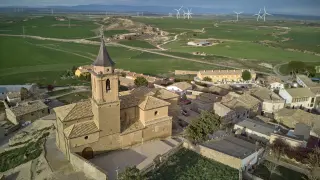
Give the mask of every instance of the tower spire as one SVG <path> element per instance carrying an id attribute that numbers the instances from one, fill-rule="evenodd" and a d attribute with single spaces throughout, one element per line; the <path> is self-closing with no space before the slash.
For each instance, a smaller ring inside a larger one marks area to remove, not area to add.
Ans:
<path id="1" fill-rule="evenodd" d="M 93 63 L 92 65 L 95 66 L 109 67 L 113 67 L 115 64 L 115 63 L 111 58 L 106 48 L 105 43 L 103 37 L 103 35 L 101 35 L 101 43 L 98 55 L 96 59 Z"/>

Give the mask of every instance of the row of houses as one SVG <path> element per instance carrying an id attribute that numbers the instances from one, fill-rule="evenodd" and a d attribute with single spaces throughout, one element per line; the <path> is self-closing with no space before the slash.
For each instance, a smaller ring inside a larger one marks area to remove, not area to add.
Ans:
<path id="1" fill-rule="evenodd" d="M 213 83 L 223 83 L 236 82 L 240 82 L 244 81 L 242 77 L 242 73 L 246 70 L 237 70 L 233 69 L 235 70 L 202 70 L 197 73 L 197 77 L 201 80 L 203 80 L 207 77 L 211 79 Z M 251 81 L 253 81 L 256 79 L 256 75 L 255 71 L 251 70 L 247 70 L 251 75 Z"/>

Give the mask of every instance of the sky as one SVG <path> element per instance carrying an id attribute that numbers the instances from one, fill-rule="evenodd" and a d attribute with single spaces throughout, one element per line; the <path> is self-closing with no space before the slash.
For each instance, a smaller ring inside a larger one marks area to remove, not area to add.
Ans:
<path id="1" fill-rule="evenodd" d="M 54 6 L 58 5 L 67 6 L 83 5 L 92 4 L 115 5 L 124 5 L 147 6 L 170 6 L 174 7 L 184 5 L 184 7 L 200 7 L 218 9 L 225 9 L 239 11 L 252 11 L 261 7 L 266 6 L 269 12 L 274 13 L 296 14 L 315 15 L 320 15 L 320 0 L 0 0 L 0 6 Z"/>

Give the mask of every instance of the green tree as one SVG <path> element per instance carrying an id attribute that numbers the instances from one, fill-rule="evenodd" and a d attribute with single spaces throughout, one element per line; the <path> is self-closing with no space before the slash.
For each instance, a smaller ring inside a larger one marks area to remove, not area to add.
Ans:
<path id="1" fill-rule="evenodd" d="M 121 173 L 120 174 L 118 178 L 120 180 L 146 180 L 146 177 L 141 174 L 139 169 L 135 168 L 137 167 L 135 166 L 131 167 L 126 167 L 126 169 Z"/>
<path id="2" fill-rule="evenodd" d="M 269 180 L 271 179 L 272 175 L 275 171 L 276 170 L 278 165 L 274 163 L 267 161 L 264 163 L 265 167 L 269 170 L 270 175 L 269 176 Z"/>
<path id="3" fill-rule="evenodd" d="M 22 87 L 20 90 L 21 100 L 24 100 L 28 98 L 29 96 L 29 92 L 26 88 Z"/>
<path id="4" fill-rule="evenodd" d="M 141 76 L 137 77 L 134 81 L 134 84 L 139 87 L 142 86 L 148 86 L 148 81 L 146 80 L 147 79 Z"/>
<path id="5" fill-rule="evenodd" d="M 86 73 L 82 73 L 79 77 L 79 79 L 87 81 L 91 81 L 91 74 L 88 72 L 84 72 Z"/>
<path id="6" fill-rule="evenodd" d="M 279 138 L 278 138 L 274 140 L 270 146 L 270 149 L 274 158 L 278 161 L 280 160 L 281 156 L 285 154 L 286 151 L 290 150 L 290 146 L 283 140 Z"/>
<path id="7" fill-rule="evenodd" d="M 74 65 L 71 69 L 71 71 L 74 75 L 75 73 L 75 72 L 78 68 L 75 66 Z"/>
<path id="8" fill-rule="evenodd" d="M 121 76 L 124 77 L 126 77 L 126 73 L 125 72 L 121 72 Z"/>
<path id="9" fill-rule="evenodd" d="M 252 78 L 251 74 L 248 70 L 244 70 L 242 73 L 242 79 L 245 81 L 247 81 L 251 79 Z"/>
<path id="10" fill-rule="evenodd" d="M 209 77 L 205 77 L 204 76 L 203 81 L 212 82 L 212 79 Z"/>
<path id="11" fill-rule="evenodd" d="M 294 73 L 299 73 L 305 70 L 306 66 L 306 64 L 304 62 L 300 61 L 290 61 L 288 64 L 287 69 L 289 72 Z"/>
<path id="12" fill-rule="evenodd" d="M 200 143 L 206 140 L 207 140 L 208 134 L 211 134 L 219 129 L 220 129 L 221 121 L 221 119 L 213 113 L 208 111 L 202 111 L 199 118 L 197 119 L 193 119 L 189 125 L 186 130 L 186 135 L 189 140 L 195 143 Z"/>

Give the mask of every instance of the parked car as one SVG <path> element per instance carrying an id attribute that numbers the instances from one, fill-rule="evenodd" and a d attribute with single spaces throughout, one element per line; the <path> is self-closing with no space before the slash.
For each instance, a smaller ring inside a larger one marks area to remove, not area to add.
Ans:
<path id="1" fill-rule="evenodd" d="M 182 100 L 181 99 L 180 104 L 185 105 L 191 104 L 191 101 L 189 100 Z"/>
<path id="2" fill-rule="evenodd" d="M 187 110 L 181 110 L 181 114 L 185 116 L 189 116 L 189 114 Z"/>

